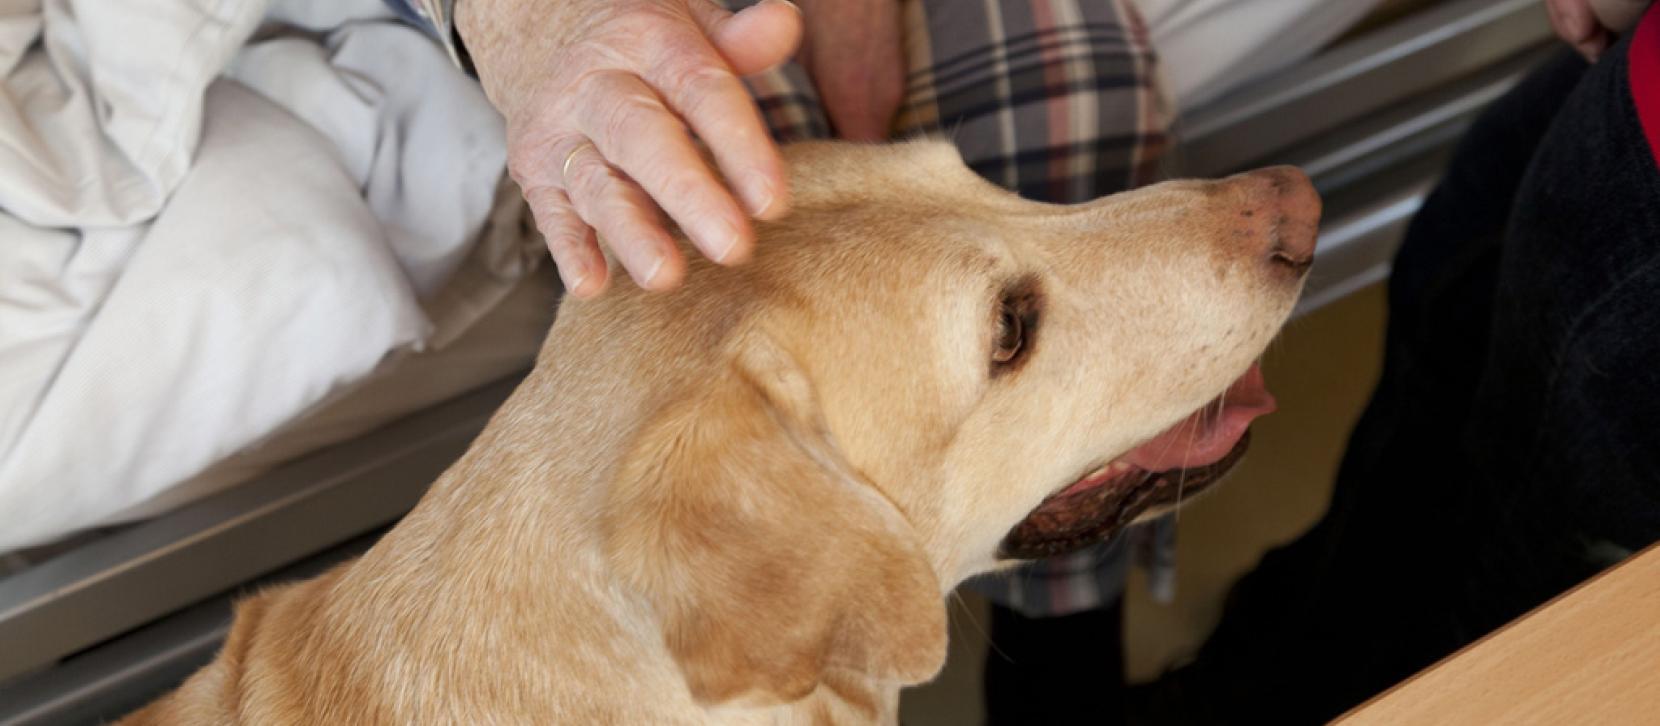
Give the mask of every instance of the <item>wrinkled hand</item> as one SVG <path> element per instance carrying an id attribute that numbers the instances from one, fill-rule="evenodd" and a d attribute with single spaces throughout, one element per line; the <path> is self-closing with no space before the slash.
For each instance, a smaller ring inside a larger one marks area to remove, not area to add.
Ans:
<path id="1" fill-rule="evenodd" d="M 455 20 L 489 98 L 507 120 L 508 170 L 522 190 L 570 294 L 581 298 L 600 294 L 609 280 L 598 242 L 600 237 L 643 289 L 662 290 L 678 285 L 686 268 L 658 211 L 666 213 L 706 257 L 727 265 L 747 258 L 755 239 L 748 217 L 774 218 L 787 210 L 789 195 L 783 161 L 739 76 L 758 72 L 788 60 L 799 44 L 802 28 L 800 12 L 786 1 L 768 0 L 735 15 L 706 0 L 460 0 Z M 691 133 L 707 146 L 730 190 L 705 162 Z"/>
<path id="2" fill-rule="evenodd" d="M 854 141 L 885 141 L 904 95 L 906 66 L 902 46 L 902 22 L 898 0 L 800 0 L 806 19 L 806 37 L 800 56 L 814 82 L 837 136 Z"/>
<path id="3" fill-rule="evenodd" d="M 1633 27 L 1650 0 L 1546 0 L 1548 15 L 1557 34 L 1590 61 L 1595 61 L 1611 44 L 1615 35 Z"/>

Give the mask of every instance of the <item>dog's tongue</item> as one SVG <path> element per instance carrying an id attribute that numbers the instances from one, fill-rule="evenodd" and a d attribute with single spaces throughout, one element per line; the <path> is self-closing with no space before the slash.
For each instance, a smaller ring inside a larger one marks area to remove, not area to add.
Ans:
<path id="1" fill-rule="evenodd" d="M 1147 471 L 1158 472 L 1209 465 L 1223 458 L 1235 445 L 1255 418 L 1273 412 L 1276 407 L 1275 400 L 1266 388 L 1260 366 L 1255 364 L 1228 388 L 1220 399 L 1220 410 L 1215 402 L 1131 451 L 1120 460 Z"/>

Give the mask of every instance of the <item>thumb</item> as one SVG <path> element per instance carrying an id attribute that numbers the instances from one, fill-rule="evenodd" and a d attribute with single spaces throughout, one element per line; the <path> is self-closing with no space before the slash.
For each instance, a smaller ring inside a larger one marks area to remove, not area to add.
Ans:
<path id="1" fill-rule="evenodd" d="M 826 112 L 837 136 L 850 141 L 865 142 L 879 142 L 887 139 L 892 119 L 899 105 L 897 95 L 891 93 L 876 79 L 860 74 L 839 74 L 834 71 L 819 72 L 820 63 L 815 63 L 813 74 Z"/>
<path id="2" fill-rule="evenodd" d="M 748 75 L 761 72 L 783 63 L 793 55 L 802 38 L 803 26 L 801 11 L 790 0 L 766 0 L 735 14 L 722 9 L 709 0 L 693 0 L 691 7 L 693 17 L 718 51 L 738 75 Z"/>
<path id="3" fill-rule="evenodd" d="M 1562 39 L 1570 44 L 1577 45 L 1590 40 L 1599 29 L 1598 21 L 1593 14 L 1587 0 L 1547 0 L 1546 4 L 1547 14 L 1554 29 Z"/>

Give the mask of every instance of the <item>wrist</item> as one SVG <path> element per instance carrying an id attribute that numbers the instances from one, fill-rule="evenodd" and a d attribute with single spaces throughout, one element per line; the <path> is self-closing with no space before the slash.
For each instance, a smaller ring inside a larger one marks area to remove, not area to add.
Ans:
<path id="1" fill-rule="evenodd" d="M 556 30 L 570 26 L 569 12 L 573 9 L 569 0 L 449 0 L 453 5 L 455 38 L 458 46 L 463 45 L 472 65 L 472 73 L 479 81 L 487 97 L 502 115 L 510 120 L 537 87 L 544 82 L 551 67 L 548 61 L 561 41 Z"/>

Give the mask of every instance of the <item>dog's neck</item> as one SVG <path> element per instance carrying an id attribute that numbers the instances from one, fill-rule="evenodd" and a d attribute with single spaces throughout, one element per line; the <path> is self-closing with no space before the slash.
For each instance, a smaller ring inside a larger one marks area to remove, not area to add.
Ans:
<path id="1" fill-rule="evenodd" d="M 689 692 L 684 674 L 667 646 L 659 614 L 666 606 L 622 584 L 606 552 L 603 530 L 605 488 L 634 433 L 624 413 L 651 407 L 655 386 L 618 386 L 605 404 L 545 391 L 593 390 L 594 386 L 553 385 L 550 372 L 538 367 L 496 415 L 465 456 L 444 473 L 413 513 L 344 576 L 335 596 L 388 598 L 384 609 L 408 621 L 346 625 L 383 631 L 378 642 L 404 642 L 410 659 L 470 662 L 475 658 L 524 663 L 520 670 L 497 669 L 491 688 L 516 691 L 557 711 L 579 702 L 585 710 L 553 719 L 559 722 L 674 722 L 689 718 L 701 723 L 821 722 L 828 715 L 833 723 L 894 722 L 900 686 L 847 672 L 831 673 L 805 698 L 781 704 L 740 699 L 722 704 L 699 703 Z M 451 621 L 467 626 L 466 633 L 427 632 L 419 613 L 426 608 L 466 608 L 468 617 Z M 492 653 L 471 653 L 465 645 L 488 633 L 518 633 L 525 637 L 494 641 Z M 550 457 L 532 442 L 554 442 L 571 457 Z M 407 587 L 402 593 L 390 592 L 388 583 Z M 619 699 L 602 704 L 595 697 Z"/>

